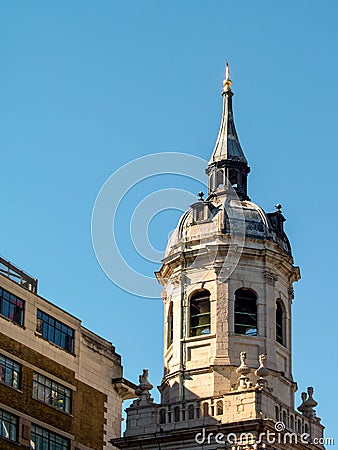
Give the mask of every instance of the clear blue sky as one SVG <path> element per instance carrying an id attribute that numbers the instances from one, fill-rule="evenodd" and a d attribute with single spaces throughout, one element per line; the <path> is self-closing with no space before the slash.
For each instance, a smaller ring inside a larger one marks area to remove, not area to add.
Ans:
<path id="1" fill-rule="evenodd" d="M 0 7 L 0 53 L 1 233 L 0 253 L 39 279 L 40 294 L 83 319 L 84 325 L 112 341 L 123 358 L 126 376 L 135 382 L 143 367 L 149 367 L 152 384 L 159 385 L 162 375 L 162 301 L 140 299 L 120 290 L 105 276 L 95 258 L 91 242 L 90 228 L 92 208 L 99 189 L 112 172 L 135 158 L 155 152 L 180 151 L 208 159 L 216 139 L 221 113 L 221 85 L 226 57 L 231 62 L 236 124 L 242 146 L 250 163 L 249 195 L 268 212 L 280 201 L 287 220 L 286 229 L 291 240 L 296 264 L 301 266 L 302 279 L 297 285 L 294 306 L 294 375 L 301 391 L 311 384 L 315 387 L 315 397 L 319 402 L 318 413 L 327 427 L 327 436 L 335 437 L 337 420 L 334 413 L 338 399 L 336 386 L 338 302 L 335 282 L 337 278 L 337 156 L 338 4 L 336 0 L 275 2 L 267 1 L 113 1 L 30 1 L 2 0 Z M 150 240 L 161 249 L 177 219 L 177 212 L 167 211 L 156 217 L 149 227 Z M 155 177 L 141 191 L 147 193 L 163 187 L 191 188 L 183 177 Z M 151 274 L 159 265 L 142 263 L 129 248 L 127 256 L 136 269 Z M 129 240 L 129 231 L 122 221 L 115 231 L 122 243 Z"/>

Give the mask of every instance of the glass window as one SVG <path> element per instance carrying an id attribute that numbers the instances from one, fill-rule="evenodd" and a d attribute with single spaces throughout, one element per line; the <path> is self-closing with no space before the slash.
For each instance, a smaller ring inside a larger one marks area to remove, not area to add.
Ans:
<path id="1" fill-rule="evenodd" d="M 0 354 L 0 381 L 16 389 L 20 389 L 21 366 L 17 363 L 11 359 L 4 356 Z"/>
<path id="2" fill-rule="evenodd" d="M 250 336 L 257 336 L 257 297 L 251 290 L 247 289 L 238 289 L 235 294 L 235 333 L 242 334 Z"/>
<path id="3" fill-rule="evenodd" d="M 48 430 L 32 424 L 31 433 L 31 441 L 30 446 L 31 450 L 69 450 L 70 446 L 70 443 L 68 439 L 61 436 Z"/>
<path id="4" fill-rule="evenodd" d="M 74 352 L 74 330 L 40 310 L 37 310 L 37 322 L 36 331 L 42 335 L 42 337 L 72 353 Z"/>
<path id="5" fill-rule="evenodd" d="M 15 416 L 1 409 L 0 410 L 0 422 L 1 432 L 0 436 L 15 442 L 17 441 L 17 440 L 18 418 Z"/>
<path id="6" fill-rule="evenodd" d="M 33 398 L 37 399 L 49 405 L 68 413 L 71 413 L 71 390 L 67 388 L 61 384 L 54 381 L 38 373 L 34 373 L 33 378 Z"/>
<path id="7" fill-rule="evenodd" d="M 190 336 L 199 336 L 209 334 L 211 333 L 210 306 L 210 292 L 206 290 L 198 291 L 191 296 L 190 303 Z"/>
<path id="8" fill-rule="evenodd" d="M 12 321 L 22 326 L 23 326 L 24 322 L 24 314 L 25 302 L 19 298 L 5 290 L 0 287 L 0 314 L 1 314 Z"/>

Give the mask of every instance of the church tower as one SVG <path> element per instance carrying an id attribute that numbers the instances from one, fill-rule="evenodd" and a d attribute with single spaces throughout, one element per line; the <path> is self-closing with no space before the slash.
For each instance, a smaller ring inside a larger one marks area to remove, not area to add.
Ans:
<path id="1" fill-rule="evenodd" d="M 284 230 L 285 219 L 278 204 L 274 212 L 267 213 L 249 199 L 247 179 L 250 169 L 239 141 L 234 122 L 232 104 L 233 96 L 228 63 L 222 94 L 223 107 L 220 131 L 206 171 L 208 178 L 208 194 L 199 193 L 199 198 L 183 215 L 168 242 L 162 266 L 156 275 L 163 288 L 164 316 L 164 375 L 160 386 L 161 404 L 155 404 L 151 397 L 147 370 L 142 374 L 136 393 L 138 397 L 127 411 L 127 426 L 124 438 L 111 441 L 117 448 L 148 449 L 205 449 L 228 448 L 238 449 L 283 448 L 322 448 L 323 427 L 316 415 L 312 388 L 302 395 L 302 403 L 296 412 L 294 399 L 297 386 L 292 375 L 292 336 L 291 332 L 293 292 L 293 283 L 300 279 L 300 270 L 294 264 L 290 244 Z"/>

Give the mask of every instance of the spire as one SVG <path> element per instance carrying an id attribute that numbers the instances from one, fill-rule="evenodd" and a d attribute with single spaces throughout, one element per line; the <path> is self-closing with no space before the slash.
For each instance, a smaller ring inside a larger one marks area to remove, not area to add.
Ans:
<path id="1" fill-rule="evenodd" d="M 230 70 L 229 65 L 227 60 L 226 63 L 225 78 L 223 82 L 224 90 L 225 91 L 229 91 L 232 84 L 232 81 L 230 79 Z"/>
<path id="2" fill-rule="evenodd" d="M 220 129 L 217 139 L 216 144 L 209 163 L 210 164 L 217 161 L 230 160 L 242 162 L 248 164 L 239 141 L 235 127 L 232 108 L 232 99 L 233 93 L 231 89 L 232 82 L 230 79 L 230 71 L 228 61 L 226 61 L 226 65 L 225 78 L 223 82 L 223 90 L 222 94 L 223 98 L 223 110 Z"/>
<path id="3" fill-rule="evenodd" d="M 232 101 L 233 93 L 231 89 L 232 83 L 230 79 L 230 71 L 228 62 L 226 62 L 225 78 L 223 82 L 223 108 L 221 124 L 215 147 L 206 170 L 209 178 L 209 194 L 227 191 L 230 185 L 235 190 L 241 200 L 248 200 L 247 191 L 247 176 L 250 171 L 247 161 L 240 144 L 235 127 L 232 108 Z"/>

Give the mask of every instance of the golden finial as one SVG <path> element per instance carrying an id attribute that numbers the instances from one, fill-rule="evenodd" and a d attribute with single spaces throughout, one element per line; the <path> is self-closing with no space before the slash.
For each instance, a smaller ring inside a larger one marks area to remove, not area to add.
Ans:
<path id="1" fill-rule="evenodd" d="M 232 81 L 230 79 L 230 71 L 228 61 L 226 61 L 225 80 L 224 78 L 223 84 L 224 88 L 222 89 L 225 91 L 229 91 L 232 84 Z"/>

